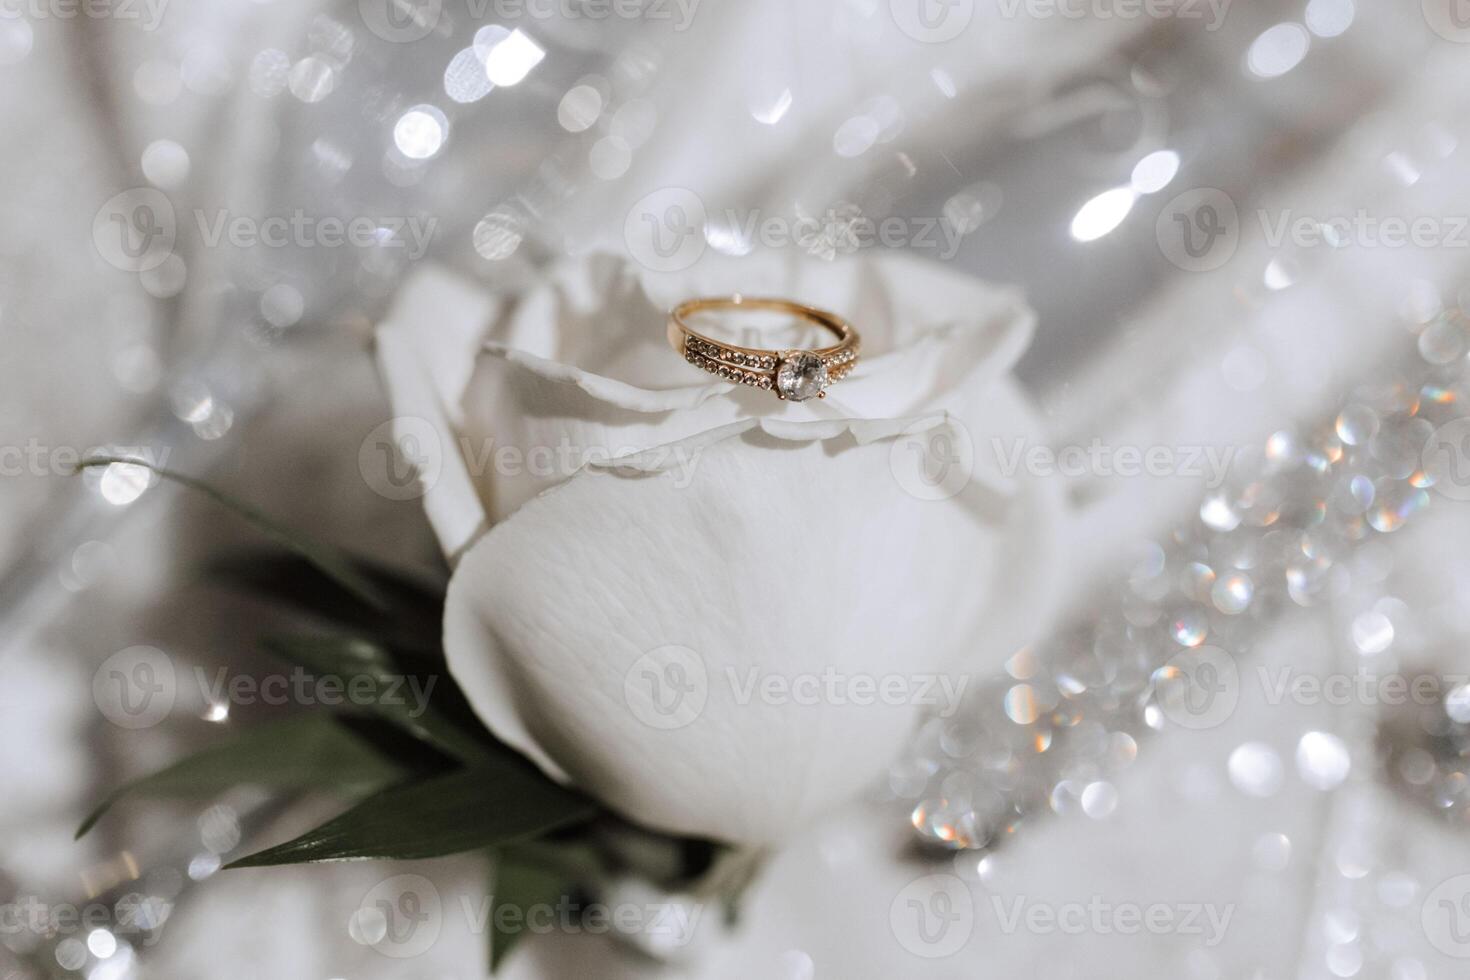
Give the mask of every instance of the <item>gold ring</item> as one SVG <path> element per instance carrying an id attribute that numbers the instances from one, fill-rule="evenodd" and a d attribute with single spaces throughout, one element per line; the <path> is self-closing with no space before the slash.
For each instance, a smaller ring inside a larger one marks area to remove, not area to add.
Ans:
<path id="1" fill-rule="evenodd" d="M 731 382 L 773 391 L 783 400 L 803 401 L 812 397 L 825 397 L 825 388 L 849 374 L 858 361 L 860 342 L 857 332 L 848 322 L 834 314 L 799 303 L 782 299 L 737 296 L 700 298 L 679 303 L 669 314 L 667 334 L 672 347 L 693 365 Z M 737 346 L 713 340 L 695 331 L 685 319 L 698 311 L 717 310 L 761 310 L 787 313 L 830 330 L 839 339 L 835 345 L 814 349 L 769 349 Z"/>

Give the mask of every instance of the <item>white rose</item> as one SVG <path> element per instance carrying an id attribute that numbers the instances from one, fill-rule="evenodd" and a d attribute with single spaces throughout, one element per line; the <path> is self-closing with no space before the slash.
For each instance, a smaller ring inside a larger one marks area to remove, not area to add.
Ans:
<path id="1" fill-rule="evenodd" d="M 514 302 L 496 302 L 440 272 L 420 274 L 379 329 L 379 356 L 402 435 L 425 456 L 427 512 L 455 569 L 448 592 L 444 642 L 453 674 L 488 727 L 556 778 L 577 785 L 634 820 L 658 829 L 748 843 L 775 841 L 871 784 L 924 711 L 950 708 L 971 675 L 986 676 L 1045 623 L 1048 576 L 1055 570 L 1058 490 L 1050 483 L 1003 471 L 996 449 L 1038 436 L 1037 422 L 1008 371 L 1029 340 L 1033 317 L 1017 295 L 903 256 L 831 262 L 805 258 L 721 260 L 675 276 L 652 276 L 608 255 L 565 261 Z M 846 315 L 863 334 L 863 362 L 822 401 L 782 402 L 767 391 L 732 386 L 685 363 L 665 342 L 665 311 L 682 298 L 740 292 L 790 297 Z"/>

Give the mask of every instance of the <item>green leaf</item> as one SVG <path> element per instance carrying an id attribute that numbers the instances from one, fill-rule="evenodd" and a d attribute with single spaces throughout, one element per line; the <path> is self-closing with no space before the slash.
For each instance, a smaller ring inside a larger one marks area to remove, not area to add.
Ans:
<path id="1" fill-rule="evenodd" d="M 301 789 L 328 787 L 353 794 L 375 790 L 403 776 L 403 768 L 381 755 L 366 741 L 325 714 L 307 714 L 245 730 L 232 740 L 200 751 L 160 771 L 127 783 L 113 791 L 91 812 L 76 831 L 76 839 L 86 834 L 113 805 L 126 795 L 137 794 L 181 798 L 199 798 L 222 792 L 245 783 L 276 789 Z"/>
<path id="2" fill-rule="evenodd" d="M 505 855 L 522 864 L 533 864 L 578 884 L 595 888 L 605 884 L 609 875 L 609 868 L 604 856 L 585 832 L 585 828 L 574 828 L 570 834 L 553 835 L 508 846 L 497 851 L 498 855 Z"/>
<path id="3" fill-rule="evenodd" d="M 228 867 L 252 867 L 373 858 L 420 859 L 494 847 L 531 838 L 593 816 L 597 808 L 589 799 L 556 784 L 527 764 L 499 761 L 388 789 L 365 800 L 334 819 L 290 841 L 232 862 Z"/>
<path id="4" fill-rule="evenodd" d="M 494 863 L 488 927 L 490 972 L 495 973 L 511 950 L 525 933 L 527 912 L 536 905 L 549 905 L 556 908 L 577 882 L 551 865 L 523 857 L 513 848 L 498 852 Z"/>
<path id="5" fill-rule="evenodd" d="M 515 753 L 494 740 L 464 703 L 462 694 L 444 669 L 431 672 L 406 670 L 385 646 L 358 637 L 326 636 L 268 638 L 263 643 L 270 652 L 316 676 L 338 678 L 347 695 L 354 690 L 353 684 L 370 695 L 361 706 L 453 757 L 467 763 Z"/>
<path id="6" fill-rule="evenodd" d="M 76 471 L 115 464 L 127 464 L 142 467 L 163 478 L 200 492 L 233 511 L 279 544 L 306 559 L 337 583 L 374 609 L 386 612 L 389 603 L 374 582 L 355 567 L 351 559 L 335 548 L 308 538 L 279 524 L 259 509 L 235 498 L 201 480 L 132 457 L 104 455 L 88 457 L 77 464 Z"/>
<path id="7" fill-rule="evenodd" d="M 426 662 L 442 666 L 444 659 L 441 642 L 445 585 L 440 579 L 425 580 L 362 558 L 352 558 L 353 566 L 373 583 L 391 606 L 391 613 L 372 608 L 315 565 L 296 554 L 279 550 L 253 549 L 212 560 L 207 567 L 207 575 L 231 587 L 308 614 L 327 623 L 377 639 L 389 647 Z"/>

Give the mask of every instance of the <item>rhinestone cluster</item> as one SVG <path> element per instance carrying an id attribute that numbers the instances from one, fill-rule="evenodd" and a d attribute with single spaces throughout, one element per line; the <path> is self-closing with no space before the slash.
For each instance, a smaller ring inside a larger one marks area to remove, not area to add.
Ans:
<path id="1" fill-rule="evenodd" d="M 729 381 L 764 389 L 771 389 L 773 382 L 770 372 L 775 368 L 776 360 L 774 356 L 750 355 L 691 337 L 686 339 L 684 351 L 686 362 Z"/>
<path id="2" fill-rule="evenodd" d="M 1037 815 L 1072 813 L 1103 820 L 1117 807 L 1116 773 L 1133 761 L 1143 734 L 1179 727 L 1209 727 L 1222 722 L 1208 714 L 1225 668 L 1239 661 L 1241 674 L 1263 628 L 1293 608 L 1348 602 L 1352 590 L 1373 585 L 1354 558 L 1431 506 L 1431 491 L 1452 501 L 1470 498 L 1470 324 L 1456 311 L 1423 326 L 1416 353 L 1385 378 L 1350 391 L 1335 415 L 1316 427 L 1275 432 L 1261 445 L 1238 452 L 1224 486 L 1203 498 L 1197 515 L 1162 542 L 1148 544 L 1082 622 L 1019 652 L 952 717 L 930 721 L 904 756 L 889 771 L 888 789 L 925 845 L 947 850 L 988 848 Z M 1450 692 L 1444 707 L 1430 710 L 1450 746 L 1441 756 L 1464 756 L 1470 734 L 1470 685 Z M 1415 776 L 1441 798 L 1470 801 L 1463 764 L 1434 766 L 1431 752 L 1420 751 Z M 1264 747 L 1249 742 L 1232 755 L 1230 780 L 1248 794 L 1261 768 L 1252 762 Z M 1382 616 L 1364 618 L 1365 649 L 1377 649 Z"/>
<path id="3" fill-rule="evenodd" d="M 849 348 L 828 356 L 823 359 L 827 368 L 829 383 L 835 382 L 847 376 L 856 365 L 858 354 L 856 348 Z"/>

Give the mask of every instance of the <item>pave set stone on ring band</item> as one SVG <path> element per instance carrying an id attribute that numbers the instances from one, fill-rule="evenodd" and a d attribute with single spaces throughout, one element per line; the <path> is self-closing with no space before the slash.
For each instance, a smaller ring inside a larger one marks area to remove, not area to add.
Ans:
<path id="1" fill-rule="evenodd" d="M 774 391 L 779 399 L 797 401 L 825 397 L 825 389 L 849 374 L 859 360 L 860 340 L 856 330 L 842 318 L 831 313 L 788 300 L 738 296 L 703 298 L 682 302 L 669 313 L 668 338 L 674 349 L 693 365 L 734 383 Z M 837 344 L 815 349 L 770 349 L 743 347 L 717 341 L 695 331 L 686 319 L 693 314 L 713 310 L 760 310 L 786 313 L 821 326 L 836 336 Z"/>

